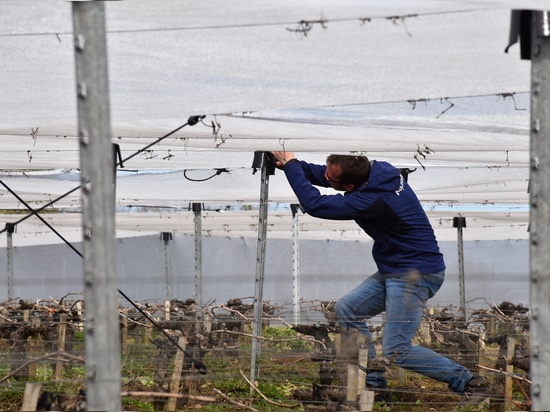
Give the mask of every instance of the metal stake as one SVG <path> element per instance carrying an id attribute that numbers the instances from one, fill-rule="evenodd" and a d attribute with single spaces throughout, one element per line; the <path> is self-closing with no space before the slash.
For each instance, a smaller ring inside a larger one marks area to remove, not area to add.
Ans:
<path id="1" fill-rule="evenodd" d="M 464 262 L 463 241 L 463 228 L 466 227 L 466 218 L 460 216 L 453 218 L 453 227 L 457 228 L 458 255 L 459 281 L 460 305 L 460 310 L 461 310 L 463 319 L 466 320 L 466 312 L 465 289 Z"/>
<path id="2" fill-rule="evenodd" d="M 550 383 L 550 325 L 548 321 L 550 314 L 550 307 L 548 301 L 550 294 L 550 163 L 550 19 L 550 13 L 546 11 L 533 11 L 532 29 L 531 104 L 530 157 L 530 281 L 530 295 L 531 315 L 530 320 L 531 350 L 531 387 L 532 403 L 531 410 L 536 411 L 546 410 L 550 404 L 550 392 L 547 388 Z"/>
<path id="3" fill-rule="evenodd" d="M 254 302 L 254 312 L 253 331 L 251 361 L 251 372 L 250 379 L 253 384 L 259 376 L 261 341 L 258 337 L 261 337 L 262 329 L 263 301 L 263 289 L 265 265 L 266 238 L 267 232 L 268 196 L 269 175 L 275 173 L 271 169 L 274 164 L 271 153 L 267 152 L 256 152 L 253 167 L 261 167 L 261 181 L 257 248 L 257 255 Z"/>
<path id="4" fill-rule="evenodd" d="M 80 158 L 81 170 L 84 268 L 86 354 L 87 409 L 117 412 L 121 411 L 120 342 L 119 317 L 117 298 L 117 281 L 115 259 L 115 201 L 113 167 L 113 153 L 111 137 L 107 58 L 105 24 L 105 2 L 72 2 L 74 33 L 78 118 L 78 132 L 80 144 Z"/>
<path id="5" fill-rule="evenodd" d="M 193 203 L 192 206 L 194 214 L 195 240 L 195 298 L 196 304 L 198 308 L 202 308 L 202 237 L 202 217 L 201 213 L 202 203 Z M 198 310 L 197 313 L 201 313 Z"/>
<path id="6" fill-rule="evenodd" d="M 296 204 L 292 204 L 291 207 L 293 217 L 292 234 L 293 256 L 293 320 L 295 325 L 299 324 L 301 320 L 300 289 L 299 245 L 299 234 L 298 213 L 300 209 L 300 205 Z"/>
<path id="7" fill-rule="evenodd" d="M 172 266 L 171 257 L 170 240 L 172 240 L 172 233 L 168 232 L 162 232 L 161 237 L 164 242 L 165 262 L 166 287 L 167 291 L 167 300 L 171 301 L 173 297 L 172 284 L 173 284 L 172 277 Z"/>
<path id="8" fill-rule="evenodd" d="M 14 289 L 13 285 L 14 279 L 13 256 L 13 234 L 15 230 L 15 225 L 10 223 L 6 223 L 7 237 L 7 282 L 8 300 L 12 300 L 14 297 Z"/>

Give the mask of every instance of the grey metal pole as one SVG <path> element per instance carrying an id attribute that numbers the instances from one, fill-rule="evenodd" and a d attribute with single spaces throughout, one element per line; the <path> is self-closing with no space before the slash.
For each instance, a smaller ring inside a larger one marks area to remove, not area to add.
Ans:
<path id="1" fill-rule="evenodd" d="M 14 299 L 14 277 L 13 254 L 13 234 L 15 230 L 15 225 L 7 223 L 6 225 L 7 237 L 7 280 L 8 300 Z"/>
<path id="2" fill-rule="evenodd" d="M 166 283 L 167 295 L 167 300 L 171 301 L 173 297 L 172 284 L 172 271 L 171 256 L 170 241 L 172 238 L 172 233 L 168 232 L 162 232 L 160 237 L 164 240 L 165 268 Z"/>
<path id="3" fill-rule="evenodd" d="M 195 298 L 196 304 L 198 308 L 202 308 L 202 285 L 203 281 L 202 276 L 202 216 L 201 203 L 193 203 L 192 207 L 194 214 L 195 242 Z M 198 314 L 201 311 L 197 311 Z"/>
<path id="4" fill-rule="evenodd" d="M 301 320 L 301 309 L 300 300 L 301 296 L 300 291 L 300 276 L 299 253 L 299 205 L 295 204 L 291 204 L 291 209 L 293 217 L 292 232 L 293 258 L 293 320 L 295 325 L 299 324 Z"/>
<path id="5" fill-rule="evenodd" d="M 255 156 L 261 156 L 261 183 L 259 213 L 257 249 L 256 275 L 255 280 L 254 311 L 253 332 L 252 345 L 250 381 L 254 382 L 259 376 L 261 340 L 257 338 L 261 336 L 262 330 L 263 302 L 263 289 L 265 265 L 266 238 L 267 232 L 268 195 L 269 175 L 269 168 L 267 154 L 266 152 L 257 152 Z"/>
<path id="6" fill-rule="evenodd" d="M 114 162 L 111 136 L 106 35 L 105 30 L 105 2 L 97 1 L 72 2 L 76 72 L 78 127 L 80 150 L 82 204 L 84 290 L 85 294 L 85 335 L 87 402 L 87 409 L 114 412 L 119 412 L 121 408 L 120 344 L 119 316 L 117 298 L 117 281 L 115 259 L 115 195 L 113 167 Z"/>
<path id="7" fill-rule="evenodd" d="M 453 218 L 453 227 L 457 228 L 458 257 L 459 281 L 459 286 L 460 308 L 464 321 L 466 318 L 466 312 L 465 289 L 464 259 L 463 242 L 463 228 L 466 227 L 466 221 L 465 217 L 458 216 Z"/>
<path id="8" fill-rule="evenodd" d="M 550 293 L 550 139 L 550 13 L 546 11 L 533 11 L 531 84 L 530 179 L 530 297 L 531 314 L 530 321 L 531 379 L 532 411 L 540 411 L 547 410 L 550 404 L 550 341 L 550 307 L 548 301 Z"/>

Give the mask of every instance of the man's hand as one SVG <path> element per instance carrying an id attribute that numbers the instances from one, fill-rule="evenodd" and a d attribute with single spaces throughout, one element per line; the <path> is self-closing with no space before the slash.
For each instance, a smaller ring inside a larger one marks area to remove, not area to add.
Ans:
<path id="1" fill-rule="evenodd" d="M 272 154 L 274 155 L 275 159 L 275 165 L 277 168 L 282 170 L 286 164 L 287 163 L 291 160 L 295 159 L 295 156 L 293 152 L 279 151 L 273 151 Z"/>

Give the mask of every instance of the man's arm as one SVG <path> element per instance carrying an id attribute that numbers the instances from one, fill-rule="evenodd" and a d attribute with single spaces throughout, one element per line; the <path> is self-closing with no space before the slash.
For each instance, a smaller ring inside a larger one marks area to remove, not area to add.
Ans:
<path id="1" fill-rule="evenodd" d="M 275 166 L 281 170 L 285 170 L 286 165 L 296 162 L 298 162 L 301 169 L 306 180 L 308 180 L 310 184 L 317 186 L 330 187 L 330 183 L 325 180 L 324 174 L 327 166 L 308 163 L 304 161 L 298 161 L 293 152 L 280 151 L 276 151 L 272 152 L 275 158 Z"/>

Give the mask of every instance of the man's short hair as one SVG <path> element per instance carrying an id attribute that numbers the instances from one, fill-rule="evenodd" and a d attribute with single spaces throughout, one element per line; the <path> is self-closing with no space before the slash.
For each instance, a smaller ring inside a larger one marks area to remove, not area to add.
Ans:
<path id="1" fill-rule="evenodd" d="M 353 184 L 356 186 L 366 183 L 369 177 L 371 167 L 369 159 L 365 156 L 357 155 L 346 155 L 332 154 L 327 157 L 326 163 L 328 164 L 340 166 L 342 172 L 338 179 L 342 184 Z"/>

